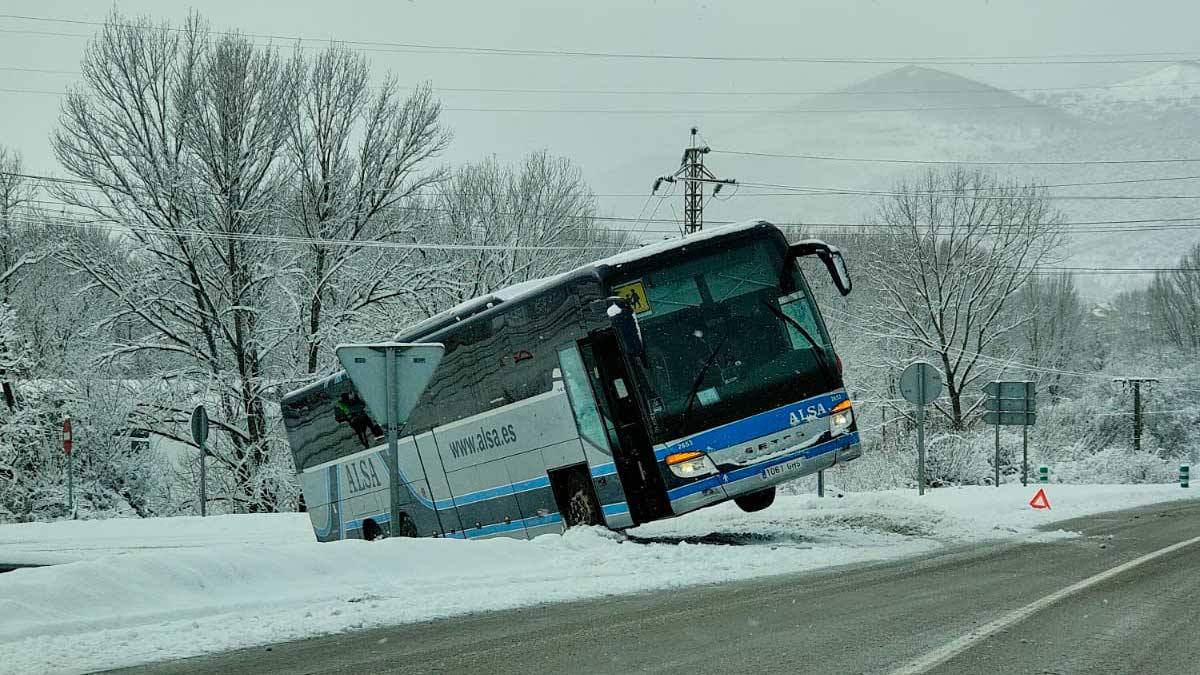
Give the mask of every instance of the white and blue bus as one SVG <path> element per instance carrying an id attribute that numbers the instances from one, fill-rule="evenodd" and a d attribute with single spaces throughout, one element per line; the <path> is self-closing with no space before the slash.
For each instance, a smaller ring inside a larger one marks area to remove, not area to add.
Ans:
<path id="1" fill-rule="evenodd" d="M 429 318 L 396 336 L 396 343 L 439 346 L 441 359 L 418 391 L 389 451 L 384 420 L 376 419 L 351 377 L 343 371 L 285 396 L 282 409 L 307 508 L 319 541 L 387 536 L 530 537 L 576 525 L 604 525 L 618 530 L 733 499 L 743 510 L 756 511 L 771 505 L 777 485 L 859 457 L 859 438 L 839 361 L 798 260 L 811 255 L 822 261 L 843 296 L 852 286 L 840 251 L 816 240 L 790 244 L 778 227 L 759 221 L 728 226 L 622 253 L 548 279 L 526 283 L 473 300 Z"/>

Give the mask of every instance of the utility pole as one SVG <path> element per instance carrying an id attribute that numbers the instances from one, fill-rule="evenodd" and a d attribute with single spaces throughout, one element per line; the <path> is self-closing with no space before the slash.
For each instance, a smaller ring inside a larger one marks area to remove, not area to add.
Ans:
<path id="1" fill-rule="evenodd" d="M 1131 378 L 1114 378 L 1113 382 L 1120 382 L 1127 389 L 1132 388 L 1133 393 L 1134 419 L 1133 439 L 1135 452 L 1140 452 L 1143 425 L 1142 420 L 1142 407 L 1141 388 L 1144 383 L 1148 389 L 1150 385 L 1158 382 L 1158 378 Z"/>
<path id="2" fill-rule="evenodd" d="M 698 127 L 691 127 L 691 145 L 684 150 L 679 169 L 669 176 L 661 176 L 655 180 L 651 194 L 656 192 L 663 182 L 674 183 L 678 180 L 684 182 L 684 232 L 688 235 L 703 229 L 704 184 L 711 183 L 715 185 L 712 196 L 716 196 L 724 185 L 736 185 L 736 179 L 718 179 L 704 164 L 704 155 L 712 150 L 707 146 L 700 146 L 697 141 Z"/>

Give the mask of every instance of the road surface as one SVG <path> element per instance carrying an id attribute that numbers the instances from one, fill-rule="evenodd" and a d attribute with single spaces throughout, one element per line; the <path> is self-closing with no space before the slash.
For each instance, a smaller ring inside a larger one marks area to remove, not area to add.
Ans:
<path id="1" fill-rule="evenodd" d="M 484 673 L 492 675 L 539 673 L 876 673 L 883 675 L 930 673 L 938 675 L 1151 673 L 1165 675 L 1200 674 L 1200 652 L 1192 643 L 1200 625 L 1200 541 L 1182 543 L 1200 536 L 1200 502 L 1184 502 L 1085 518 L 1058 525 L 1086 535 L 1057 543 L 976 547 L 874 566 L 775 577 L 740 583 L 515 610 L 339 635 L 128 669 L 122 673 L 355 673 Z"/>

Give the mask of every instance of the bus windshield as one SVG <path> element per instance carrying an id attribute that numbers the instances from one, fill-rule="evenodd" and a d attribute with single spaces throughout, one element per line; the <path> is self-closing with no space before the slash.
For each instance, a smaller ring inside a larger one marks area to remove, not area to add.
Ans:
<path id="1" fill-rule="evenodd" d="M 632 288 L 641 298 L 634 301 L 645 344 L 646 364 L 640 379 L 655 441 L 662 443 L 842 386 L 833 349 L 804 277 L 795 264 L 785 264 L 784 254 L 773 241 L 760 240 L 685 261 L 614 284 L 614 292 L 628 296 Z"/>

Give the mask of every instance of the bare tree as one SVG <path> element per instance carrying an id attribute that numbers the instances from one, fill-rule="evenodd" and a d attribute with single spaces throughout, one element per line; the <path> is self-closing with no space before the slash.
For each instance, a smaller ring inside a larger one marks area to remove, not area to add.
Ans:
<path id="1" fill-rule="evenodd" d="M 284 153 L 296 102 L 297 66 L 272 49 L 255 47 L 248 38 L 229 33 L 212 38 L 205 23 L 194 15 L 179 29 L 113 15 L 87 48 L 82 65 L 84 84 L 67 96 L 53 146 L 61 163 L 90 189 L 62 191 L 61 198 L 103 220 L 122 225 L 144 265 L 134 273 L 72 246 L 63 259 L 113 297 L 117 307 L 102 323 L 109 328 L 126 321 L 141 328 L 140 333 L 117 337 L 100 358 L 109 363 L 148 353 L 160 355 L 172 367 L 165 376 L 206 382 L 218 401 L 225 445 L 214 449 L 217 459 L 234 475 L 241 494 L 227 496 L 246 510 L 275 509 L 280 496 L 259 482 L 256 475 L 278 443 L 266 420 L 264 393 L 281 374 L 268 372 L 271 349 L 288 338 L 289 325 L 271 311 L 292 263 L 271 239 L 280 233 Z M 175 410 L 145 410 L 145 423 L 159 434 Z"/>
<path id="2" fill-rule="evenodd" d="M 1194 354 L 1200 351 L 1200 270 L 1200 244 L 1194 246 L 1182 257 L 1175 270 L 1156 272 L 1147 293 L 1151 320 L 1157 335 L 1186 354 Z"/>
<path id="3" fill-rule="evenodd" d="M 1004 346 L 1001 338 L 1030 319 L 1029 313 L 1016 310 L 1011 299 L 1043 263 L 1053 258 L 1063 239 L 1060 215 L 1053 211 L 1041 188 L 1003 182 L 988 173 L 957 168 L 941 173 L 931 171 L 915 182 L 902 182 L 880 208 L 878 218 L 889 243 L 872 262 L 871 280 L 883 294 L 879 321 L 887 333 L 930 353 L 940 362 L 948 392 L 949 408 L 940 408 L 955 429 L 964 429 L 971 407 L 962 401 L 967 388 L 987 371 Z"/>
<path id="4" fill-rule="evenodd" d="M 1032 374 L 1039 384 L 1038 390 L 1046 392 L 1052 402 L 1058 400 L 1062 382 L 1076 362 L 1082 342 L 1086 310 L 1076 289 L 1073 275 L 1068 272 L 1054 275 L 1034 275 L 1023 286 L 1016 306 L 1020 315 L 1028 318 L 1021 331 L 1029 363 L 1037 369 Z"/>
<path id="5" fill-rule="evenodd" d="M 366 57 L 336 45 L 322 52 L 305 66 L 304 89 L 292 124 L 289 146 L 300 181 L 291 208 L 297 228 L 306 237 L 298 302 L 307 374 L 317 373 L 333 336 L 347 323 L 361 322 L 366 312 L 396 307 L 402 299 L 429 294 L 432 286 L 446 285 L 427 255 L 419 249 L 388 250 L 366 244 L 396 241 L 415 242 L 419 234 L 420 215 L 403 206 L 419 192 L 445 179 L 445 171 L 425 168 L 449 143 L 449 133 L 439 124 L 440 108 L 428 85 L 420 86 L 405 98 L 391 76 L 372 94 Z"/>
<path id="6" fill-rule="evenodd" d="M 480 248 L 455 254 L 463 283 L 451 300 L 462 301 L 507 285 L 553 274 L 628 246 L 628 238 L 599 228 L 593 219 L 596 210 L 595 199 L 580 170 L 567 159 L 554 157 L 542 150 L 529 156 L 516 168 L 504 166 L 494 157 L 460 168 L 439 190 L 434 209 L 438 219 L 438 235 L 448 241 Z"/>
<path id="7" fill-rule="evenodd" d="M 37 220 L 34 204 L 39 188 L 24 171 L 22 158 L 19 154 L 0 145 L 0 302 L 6 307 L 11 306 L 14 292 L 31 267 L 43 261 L 52 251 L 49 238 L 31 236 L 36 228 Z M 11 410 L 16 406 L 16 394 L 8 369 L 0 366 L 0 387 L 6 407 Z M 9 346 L 0 340 L 0 360 L 9 350 Z"/>

